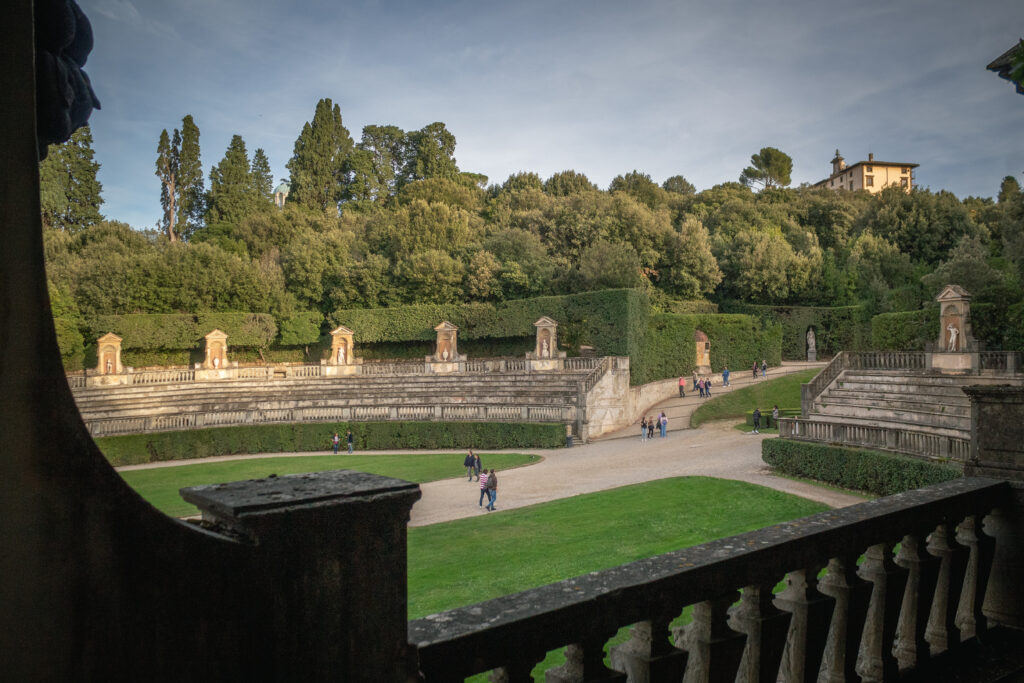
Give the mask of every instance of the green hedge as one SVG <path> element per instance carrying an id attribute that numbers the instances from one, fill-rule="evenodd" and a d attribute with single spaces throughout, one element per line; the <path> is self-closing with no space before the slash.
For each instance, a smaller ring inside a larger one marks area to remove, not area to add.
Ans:
<path id="1" fill-rule="evenodd" d="M 888 495 L 958 478 L 962 473 L 954 466 L 876 451 L 786 440 L 775 438 L 762 441 L 762 460 L 783 473 L 817 480 L 845 488 L 881 495 Z"/>
<path id="2" fill-rule="evenodd" d="M 903 312 L 885 313 L 874 316 L 871 322 L 871 332 L 872 348 L 879 350 L 924 351 L 927 344 L 936 342 L 938 338 L 939 321 L 938 316 L 938 307 L 930 307 L 926 309 Z"/>
<path id="3" fill-rule="evenodd" d="M 316 344 L 321 340 L 321 328 L 325 317 L 318 311 L 297 312 L 279 320 L 279 336 L 276 344 L 284 347 L 293 346 L 300 346 Z"/>
<path id="4" fill-rule="evenodd" d="M 856 351 L 868 349 L 871 337 L 872 322 L 868 308 L 861 306 L 830 307 L 776 306 L 757 305 L 739 302 L 725 302 L 722 306 L 723 310 L 734 313 L 743 313 L 756 316 L 768 323 L 779 323 L 782 327 L 782 358 L 789 360 L 804 360 L 806 356 L 806 334 L 809 326 L 815 329 L 816 346 L 819 356 L 832 356 L 843 350 Z"/>
<path id="5" fill-rule="evenodd" d="M 421 448 L 551 448 L 565 446 L 566 428 L 561 424 L 447 422 L 355 422 L 351 423 L 304 423 L 284 425 L 256 425 L 97 438 L 96 442 L 113 466 L 247 453 L 328 451 L 333 432 L 344 435 L 349 428 L 353 431 L 356 450 L 375 450 Z"/>
<path id="6" fill-rule="evenodd" d="M 762 359 L 772 366 L 778 366 L 781 362 L 782 329 L 780 325 L 766 323 L 754 316 L 739 314 L 701 314 L 681 316 L 684 320 L 690 321 L 694 327 L 706 333 L 711 344 L 710 354 L 712 371 L 718 372 L 728 365 L 733 372 L 750 368 L 755 361 L 759 363 Z M 692 335 L 689 341 L 693 343 Z"/>
<path id="7" fill-rule="evenodd" d="M 719 313 L 719 308 L 718 304 L 705 300 L 670 300 L 664 303 L 664 307 L 667 312 L 679 314 L 686 314 Z"/>
<path id="8" fill-rule="evenodd" d="M 88 340 L 93 341 L 110 331 L 122 337 L 122 349 L 169 350 L 185 350 L 194 348 L 205 333 L 211 330 L 200 333 L 194 314 L 127 314 L 125 315 L 100 315 L 86 319 L 85 324 Z"/>
<path id="9" fill-rule="evenodd" d="M 695 364 L 694 321 L 686 317 L 669 313 L 659 313 L 650 316 L 639 356 L 631 360 L 631 380 L 633 384 L 643 384 L 661 379 L 691 374 Z"/>

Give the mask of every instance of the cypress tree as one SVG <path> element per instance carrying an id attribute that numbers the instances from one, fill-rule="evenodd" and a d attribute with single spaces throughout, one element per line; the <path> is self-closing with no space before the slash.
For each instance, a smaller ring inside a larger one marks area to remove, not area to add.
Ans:
<path id="1" fill-rule="evenodd" d="M 291 175 L 291 188 L 288 201 L 294 201 L 303 207 L 323 212 L 332 206 L 336 207 L 342 196 L 346 162 L 353 148 L 353 142 L 348 130 L 344 127 L 339 106 L 332 103 L 328 97 L 317 102 L 313 120 L 305 124 L 294 146 L 293 156 L 287 165 Z"/>
<path id="2" fill-rule="evenodd" d="M 211 171 L 207 218 L 207 224 L 224 223 L 236 224 L 253 210 L 256 196 L 250 171 L 250 166 L 244 141 L 240 135 L 234 135 L 223 158 Z"/>
<path id="3" fill-rule="evenodd" d="M 40 194 L 43 224 L 48 227 L 74 232 L 91 226 L 103 220 L 99 209 L 103 202 L 101 194 L 103 188 L 96 175 L 101 165 L 94 160 L 91 131 L 87 125 L 73 133 L 68 141 L 60 145 L 51 146 L 47 157 L 40 165 Z"/>
<path id="4" fill-rule="evenodd" d="M 250 174 L 253 185 L 254 196 L 261 200 L 268 202 L 272 202 L 273 182 L 273 178 L 268 158 L 262 148 L 258 148 L 253 155 L 250 170 Z"/>
<path id="5" fill-rule="evenodd" d="M 200 132 L 191 115 L 186 115 L 182 120 L 176 189 L 177 195 L 178 233 L 187 238 L 202 226 L 203 216 L 205 212 L 204 199 L 205 194 L 199 142 Z"/>

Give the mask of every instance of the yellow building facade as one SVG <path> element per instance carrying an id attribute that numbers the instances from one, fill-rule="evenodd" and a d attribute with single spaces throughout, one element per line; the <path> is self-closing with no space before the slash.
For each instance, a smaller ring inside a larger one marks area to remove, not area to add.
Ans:
<path id="1" fill-rule="evenodd" d="M 872 193 L 880 192 L 884 188 L 891 185 L 902 187 L 905 191 L 910 192 L 914 185 L 913 169 L 919 166 L 917 163 L 876 161 L 873 154 L 869 153 L 867 161 L 860 161 L 848 166 L 837 149 L 832 163 L 832 174 L 827 178 L 815 184 L 814 187 L 824 187 L 837 190 L 866 190 Z"/>

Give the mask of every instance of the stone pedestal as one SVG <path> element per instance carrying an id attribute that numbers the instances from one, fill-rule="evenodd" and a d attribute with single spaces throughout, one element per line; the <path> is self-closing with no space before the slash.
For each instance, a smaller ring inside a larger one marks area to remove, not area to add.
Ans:
<path id="1" fill-rule="evenodd" d="M 441 373 L 460 372 L 465 370 L 465 362 L 467 358 L 464 354 L 459 354 L 457 348 L 457 336 L 458 328 L 448 321 L 444 321 L 434 328 L 437 333 L 435 352 L 433 355 L 425 357 L 425 371 L 429 373 Z"/>
<path id="2" fill-rule="evenodd" d="M 816 351 L 808 351 L 807 354 L 807 361 L 812 362 L 816 362 L 817 358 L 817 356 Z"/>
<path id="3" fill-rule="evenodd" d="M 941 352 L 930 354 L 929 368 L 944 374 L 967 374 L 974 373 L 980 370 L 980 353 L 976 352 Z"/>

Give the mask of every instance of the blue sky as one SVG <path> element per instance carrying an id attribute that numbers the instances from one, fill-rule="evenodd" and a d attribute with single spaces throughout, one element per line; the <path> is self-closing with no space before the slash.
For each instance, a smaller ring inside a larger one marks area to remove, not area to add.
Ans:
<path id="1" fill-rule="evenodd" d="M 794 157 L 793 184 L 824 179 L 836 147 L 851 162 L 867 158 L 919 163 L 918 184 L 966 195 L 994 196 L 1005 174 L 1024 180 L 1024 97 L 983 67 L 1024 35 L 1024 3 L 1019 0 L 894 0 L 851 3 L 805 2 L 551 0 L 410 2 L 271 2 L 256 0 L 78 0 L 94 26 L 96 45 L 86 68 L 104 108 L 91 118 L 107 216 L 142 228 L 155 226 L 160 214 L 159 183 L 153 172 L 158 135 L 192 113 L 200 129 L 205 174 L 223 155 L 232 134 L 242 135 L 250 152 L 264 147 L 277 180 L 284 177 L 295 139 L 321 96 L 340 104 L 344 122 L 357 141 L 365 124 L 393 124 L 409 130 L 442 120 L 457 138 L 456 157 L 461 170 L 484 173 L 495 183 L 522 169 L 545 176 L 567 168 L 583 172 L 603 188 L 617 175 L 638 168 L 658 182 L 680 172 L 701 190 L 736 178 L 761 146 L 776 146 Z"/>

